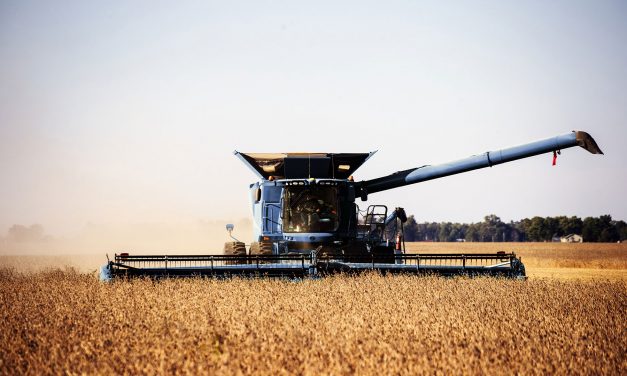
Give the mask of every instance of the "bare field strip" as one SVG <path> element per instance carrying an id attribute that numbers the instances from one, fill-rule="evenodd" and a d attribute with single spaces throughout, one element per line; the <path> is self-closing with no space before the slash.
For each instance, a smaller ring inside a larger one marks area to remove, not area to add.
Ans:
<path id="1" fill-rule="evenodd" d="M 500 251 L 514 252 L 521 257 L 530 278 L 543 277 L 566 279 L 594 279 L 627 280 L 627 243 L 511 243 L 480 243 L 458 242 L 453 243 L 419 242 L 406 242 L 408 252 L 417 253 L 478 253 L 485 252 L 492 253 Z"/>
<path id="2" fill-rule="evenodd" d="M 405 276 L 383 277 L 377 274 L 296 282 L 269 280 L 170 280 L 155 282 L 148 280 L 121 281 L 108 284 L 99 283 L 92 275 L 60 270 L 23 274 L 0 268 L 0 374 L 57 374 L 61 373 L 114 374 L 346 374 L 626 374 L 627 323 L 624 316 L 627 309 L 627 284 L 623 281 L 609 282 L 563 281 L 546 279 L 522 281 L 481 278 L 472 279 Z"/>
<path id="3" fill-rule="evenodd" d="M 532 279 L 541 278 L 545 278 L 567 280 L 571 280 L 576 279 L 589 281 L 596 280 L 603 280 L 616 281 L 620 280 L 627 281 L 627 270 L 623 269 L 601 269 L 579 268 L 544 268 L 532 267 L 527 269 L 527 276 Z"/>

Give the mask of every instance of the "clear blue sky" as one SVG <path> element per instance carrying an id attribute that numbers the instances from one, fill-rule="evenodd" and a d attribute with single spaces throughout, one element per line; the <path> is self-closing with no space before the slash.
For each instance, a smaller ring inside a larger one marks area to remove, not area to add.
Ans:
<path id="1" fill-rule="evenodd" d="M 627 3 L 623 1 L 471 1 L 455 2 L 395 1 L 383 2 L 201 1 L 197 2 L 113 1 L 2 1 L 0 5 L 0 235 L 12 224 L 41 223 L 52 234 L 71 234 L 89 223 L 136 223 L 215 219 L 234 220 L 249 216 L 247 188 L 256 177 L 232 155 L 232 151 L 380 151 L 355 174 L 358 181 L 425 164 L 433 164 L 580 129 L 591 133 L 607 155 L 598 157 L 578 149 L 565 150 L 554 168 L 548 155 L 370 196 L 370 201 L 404 207 L 419 220 L 480 221 L 485 214 L 495 213 L 506 220 L 535 216 L 609 214 L 618 219 L 627 219 L 627 146 Z"/>

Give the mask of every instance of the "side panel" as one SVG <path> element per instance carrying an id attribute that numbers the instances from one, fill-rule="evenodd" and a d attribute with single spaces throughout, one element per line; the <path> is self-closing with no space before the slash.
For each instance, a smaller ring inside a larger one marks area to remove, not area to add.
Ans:
<path id="1" fill-rule="evenodd" d="M 281 213 L 281 200 L 283 188 L 271 182 L 263 183 L 262 189 L 261 212 L 260 218 L 262 226 L 262 236 L 270 236 L 270 237 L 282 235 L 281 220 L 280 221 Z"/>
<path id="2" fill-rule="evenodd" d="M 261 201 L 256 201 L 256 192 L 260 187 L 260 183 L 255 183 L 250 185 L 250 193 L 249 195 L 251 203 L 252 210 L 253 226 L 253 241 L 258 240 L 262 233 L 262 222 L 261 215 L 262 211 L 261 208 L 262 206 Z"/>

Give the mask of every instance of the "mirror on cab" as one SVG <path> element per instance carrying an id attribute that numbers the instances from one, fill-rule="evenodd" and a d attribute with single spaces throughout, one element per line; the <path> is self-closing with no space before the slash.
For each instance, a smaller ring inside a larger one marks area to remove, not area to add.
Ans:
<path id="1" fill-rule="evenodd" d="M 255 191 L 255 202 L 259 202 L 261 199 L 261 188 L 257 188 Z"/>

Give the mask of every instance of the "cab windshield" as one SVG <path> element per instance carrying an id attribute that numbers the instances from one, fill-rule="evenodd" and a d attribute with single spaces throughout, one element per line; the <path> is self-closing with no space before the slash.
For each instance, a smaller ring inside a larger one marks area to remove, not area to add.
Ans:
<path id="1" fill-rule="evenodd" d="M 305 186 L 289 186 L 284 188 L 283 217 L 283 232 L 299 232 L 303 233 L 330 232 L 336 231 L 339 225 L 338 216 L 338 207 L 337 203 L 338 193 L 337 187 Z"/>

